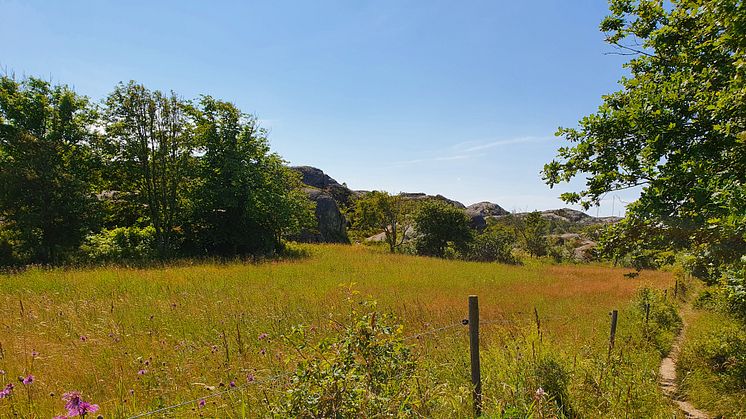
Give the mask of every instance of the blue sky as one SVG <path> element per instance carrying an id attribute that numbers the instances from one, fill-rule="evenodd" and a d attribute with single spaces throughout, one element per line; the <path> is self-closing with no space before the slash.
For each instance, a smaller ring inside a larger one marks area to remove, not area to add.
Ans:
<path id="1" fill-rule="evenodd" d="M 33 75 L 72 85 L 79 92 L 99 101 L 119 82 L 134 79 L 154 89 L 173 90 L 188 99 L 204 93 L 234 102 L 244 111 L 255 114 L 269 130 L 272 148 L 293 164 L 315 166 L 354 189 L 439 193 L 468 204 L 488 200 L 517 211 L 563 207 L 559 193 L 582 186 L 582 182 L 549 190 L 538 173 L 564 141 L 553 136 L 558 126 L 575 126 L 580 118 L 596 110 L 603 94 L 617 90 L 624 57 L 606 54 L 614 50 L 604 43 L 597 26 L 608 11 L 604 0 L 468 1 L 311 1 L 213 2 L 0 1 L 0 67 L 19 75 Z M 635 192 L 609 194 L 601 208 L 588 211 L 594 215 L 619 214 Z"/>

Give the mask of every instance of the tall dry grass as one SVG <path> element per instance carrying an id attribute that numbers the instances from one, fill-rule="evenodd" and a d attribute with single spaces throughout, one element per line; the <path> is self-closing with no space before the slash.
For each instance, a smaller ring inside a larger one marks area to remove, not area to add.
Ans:
<path id="1" fill-rule="evenodd" d="M 534 262 L 521 266 L 475 263 L 386 254 L 358 246 L 315 245 L 303 246 L 308 258 L 252 264 L 234 263 L 205 263 L 153 269 L 105 268 L 78 270 L 31 270 L 18 274 L 0 276 L 0 367 L 5 373 L 0 380 L 16 384 L 12 397 L 0 400 L 0 416 L 46 417 L 64 412 L 60 394 L 73 390 L 82 391 L 85 398 L 99 404 L 105 417 L 125 417 L 231 388 L 232 381 L 244 389 L 206 400 L 203 408 L 194 403 L 169 412 L 173 416 L 213 415 L 250 418 L 266 412 L 266 401 L 283 388 L 283 382 L 249 384 L 288 370 L 288 349 L 280 337 L 296 324 L 305 324 L 319 335 L 333 332 L 334 321 L 340 321 L 358 300 L 377 300 L 382 309 L 397 314 L 409 335 L 458 322 L 466 316 L 468 294 L 479 294 L 482 320 L 496 322 L 483 327 L 485 394 L 490 408 L 496 416 L 509 395 L 510 382 L 522 367 L 515 360 L 548 353 L 578 373 L 579 364 L 589 375 L 603 367 L 594 365 L 605 352 L 609 310 L 616 308 L 627 310 L 636 292 L 643 286 L 661 289 L 672 286 L 673 276 L 665 272 L 644 271 L 636 280 L 623 277 L 625 270 L 603 266 L 550 265 Z M 468 358 L 465 328 L 456 327 L 437 335 L 414 340 L 421 368 L 428 369 L 428 388 L 444 397 L 442 416 L 469 412 Z M 634 348 L 637 332 L 625 332 L 625 327 L 637 321 L 636 313 L 624 311 L 620 324 L 621 342 L 632 342 L 626 360 L 648 370 L 660 355 L 645 355 L 645 345 Z M 569 391 L 586 391 L 589 378 L 574 374 Z M 655 390 L 646 381 L 647 403 L 665 403 L 655 397 Z M 34 383 L 24 386 L 15 377 L 33 375 Z M 535 311 L 539 314 L 541 335 L 536 330 Z M 621 398 L 611 393 L 602 397 Z"/>

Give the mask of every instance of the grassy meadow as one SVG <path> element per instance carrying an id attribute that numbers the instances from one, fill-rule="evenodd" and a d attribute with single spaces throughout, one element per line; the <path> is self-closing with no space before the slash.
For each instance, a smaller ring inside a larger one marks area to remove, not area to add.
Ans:
<path id="1" fill-rule="evenodd" d="M 512 405 L 543 415 L 539 400 L 532 396 L 539 386 L 557 386 L 559 382 L 573 409 L 565 414 L 586 417 L 672 417 L 676 412 L 657 389 L 657 366 L 674 332 L 645 325 L 640 303 L 640 288 L 650 287 L 651 319 L 657 315 L 657 301 L 663 307 L 662 289 L 673 287 L 674 275 L 660 271 L 644 271 L 635 279 L 623 277 L 627 270 L 598 265 L 553 265 L 532 260 L 523 266 L 462 262 L 383 253 L 363 246 L 299 245 L 300 258 L 256 263 L 195 263 L 163 268 L 30 269 L 22 273 L 0 276 L 0 382 L 16 384 L 12 396 L 0 400 L 0 416 L 47 417 L 64 413 L 63 392 L 81 391 L 85 400 L 99 404 L 103 417 L 127 417 L 194 399 L 205 398 L 204 406 L 191 402 L 153 417 L 252 417 L 268 415 L 268 407 L 285 388 L 288 378 L 268 379 L 293 370 L 293 351 L 282 338 L 294 325 L 306 325 L 311 335 L 319 337 L 334 333 L 347 314 L 363 300 L 376 300 L 380 310 L 394 313 L 403 324 L 403 334 L 408 336 L 459 323 L 467 315 L 467 295 L 476 293 L 480 298 L 485 414 L 494 417 L 508 416 Z M 461 325 L 410 340 L 422 375 L 423 397 L 436 401 L 426 416 L 463 417 L 471 412 L 467 328 Z M 615 350 L 608 356 L 609 310 L 621 310 Z M 35 376 L 32 384 L 22 385 L 17 377 Z M 231 388 L 233 381 L 237 388 L 215 397 L 206 396 Z"/>

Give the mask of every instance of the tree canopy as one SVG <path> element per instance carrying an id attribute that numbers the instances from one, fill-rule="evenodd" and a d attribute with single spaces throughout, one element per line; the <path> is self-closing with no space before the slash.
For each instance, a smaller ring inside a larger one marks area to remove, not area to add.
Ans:
<path id="1" fill-rule="evenodd" d="M 587 176 L 586 187 L 580 191 L 563 194 L 562 199 L 570 203 L 580 203 L 586 208 L 598 203 L 608 192 L 635 187 L 642 188 L 639 199 L 627 207 L 627 218 L 614 236 L 620 246 L 651 241 L 650 237 L 665 237 L 666 246 L 681 249 L 698 249 L 716 264 L 726 264 L 738 259 L 746 249 L 746 26 L 746 6 L 739 0 L 678 0 L 670 3 L 659 0 L 612 0 L 610 4 L 611 13 L 601 24 L 607 42 L 617 48 L 617 53 L 632 56 L 626 66 L 631 75 L 620 80 L 623 89 L 605 96 L 597 112 L 581 119 L 578 128 L 560 128 L 557 133 L 572 144 L 559 149 L 558 158 L 543 167 L 544 178 L 550 187 L 578 176 Z"/>
<path id="2" fill-rule="evenodd" d="M 48 82 L 33 78 L 18 80 L 10 76 L 1 76 L 0 85 L 0 265 L 34 263 L 59 263 L 68 261 L 208 255 L 237 256 L 271 253 L 281 248 L 283 239 L 298 233 L 311 220 L 310 203 L 302 192 L 299 176 L 286 167 L 284 161 L 270 150 L 265 133 L 254 117 L 243 113 L 232 104 L 205 96 L 194 102 L 174 94 L 151 90 L 136 82 L 120 83 L 99 107 L 66 86 L 53 86 Z"/>

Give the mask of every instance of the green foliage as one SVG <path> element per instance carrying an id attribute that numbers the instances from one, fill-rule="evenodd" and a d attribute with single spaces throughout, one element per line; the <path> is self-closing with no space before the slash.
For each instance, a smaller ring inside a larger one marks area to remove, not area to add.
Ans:
<path id="1" fill-rule="evenodd" d="M 743 417 L 746 413 L 746 348 L 746 329 L 741 321 L 736 320 L 725 311 L 698 311 L 690 319 L 687 329 L 687 336 L 684 341 L 678 364 L 679 374 L 682 379 L 680 389 L 686 398 L 715 417 Z"/>
<path id="2" fill-rule="evenodd" d="M 431 200 L 420 205 L 414 216 L 414 222 L 416 226 L 416 230 L 419 235 L 415 244 L 417 253 L 421 255 L 440 257 L 444 257 L 448 254 L 453 255 L 467 253 L 467 247 L 472 239 L 472 232 L 469 226 L 470 219 L 464 211 L 440 200 Z"/>
<path id="3" fill-rule="evenodd" d="M 740 266 L 735 266 L 725 273 L 724 280 L 726 299 L 731 313 L 743 319 L 746 319 L 746 256 L 742 256 Z"/>
<path id="4" fill-rule="evenodd" d="M 14 231 L 14 253 L 22 258 L 19 262 L 55 263 L 64 261 L 78 246 L 95 222 L 96 211 L 90 183 L 95 177 L 96 159 L 89 146 L 95 139 L 89 128 L 96 119 L 96 114 L 86 98 L 77 95 L 66 86 L 54 86 L 43 80 L 31 78 L 20 81 L 4 75 L 0 79 L 0 179 L 0 217 L 5 229 Z"/>
<path id="5" fill-rule="evenodd" d="M 558 159 L 546 165 L 543 172 L 545 181 L 552 186 L 580 175 L 589 175 L 583 191 L 561 195 L 565 201 L 590 207 L 611 191 L 635 187 L 642 188 L 639 200 L 627 207 L 628 222 L 622 223 L 617 230 L 627 236 L 617 251 L 634 250 L 638 242 L 667 249 L 695 249 L 708 254 L 717 269 L 734 261 L 746 252 L 746 63 L 742 40 L 746 38 L 746 6 L 742 1 L 724 0 L 674 2 L 668 7 L 660 0 L 617 0 L 610 3 L 611 15 L 600 24 L 608 42 L 633 58 L 625 65 L 632 75 L 621 80 L 622 90 L 605 96 L 597 112 L 582 119 L 578 129 L 562 128 L 557 132 L 573 145 L 559 149 Z"/>
<path id="6" fill-rule="evenodd" d="M 167 95 L 159 91 L 151 91 L 131 80 L 127 85 L 120 83 L 106 100 L 106 142 L 103 148 L 110 153 L 109 161 L 130 192 L 137 192 L 129 196 L 141 199 L 139 203 L 146 208 L 150 223 L 155 231 L 156 248 L 160 256 L 164 257 L 172 252 L 174 247 L 174 229 L 179 224 L 182 204 L 181 200 L 187 176 L 187 169 L 193 148 L 192 140 L 193 132 L 186 110 L 186 103 L 173 93 Z"/>
<path id="7" fill-rule="evenodd" d="M 155 255 L 155 229 L 151 226 L 141 228 L 135 226 L 131 227 L 121 227 L 109 230 L 103 230 L 97 234 L 91 235 L 86 238 L 85 242 L 81 247 L 82 252 L 87 260 L 98 262 L 137 261 L 152 259 Z"/>
<path id="8" fill-rule="evenodd" d="M 190 231 L 194 245 L 202 253 L 231 257 L 239 255 L 272 252 L 278 249 L 283 237 L 296 233 L 311 221 L 310 203 L 300 191 L 299 175 L 286 167 L 279 156 L 270 152 L 265 130 L 259 127 L 254 117 L 244 114 L 231 103 L 220 101 L 208 96 L 200 98 L 199 106 L 190 108 L 190 113 L 195 122 L 195 142 L 201 153 L 196 162 L 198 174 L 193 190 L 194 213 Z"/>
<path id="9" fill-rule="evenodd" d="M 514 231 L 508 227 L 499 224 L 495 224 L 486 228 L 483 232 L 476 234 L 473 241 L 469 243 L 467 252 L 465 256 L 466 260 L 485 262 L 495 262 L 511 264 L 515 264 L 519 263 L 512 253 L 513 247 L 517 240 Z"/>
<path id="10" fill-rule="evenodd" d="M 548 222 L 542 217 L 540 212 L 534 211 L 517 220 L 518 231 L 522 239 L 522 245 L 531 255 L 540 257 L 547 255 L 549 243 L 546 236 L 548 233 Z"/>
<path id="11" fill-rule="evenodd" d="M 643 331 L 645 339 L 655 347 L 661 356 L 666 355 L 670 349 L 673 339 L 682 326 L 682 320 L 677 311 L 674 300 L 665 298 L 660 291 L 655 291 L 646 287 L 637 292 L 636 303 L 637 313 L 643 324 Z"/>
<path id="12" fill-rule="evenodd" d="M 310 342 L 305 328 L 297 327 L 286 338 L 299 353 L 298 365 L 282 400 L 272 406 L 273 413 L 282 417 L 410 417 L 416 414 L 419 402 L 415 398 L 417 386 L 413 375 L 416 367 L 410 348 L 404 343 L 401 327 L 391 316 L 377 312 L 374 305 L 365 305 L 366 312 L 359 315 L 355 312 L 351 314 L 350 323 L 338 333 L 315 344 Z"/>
<path id="13" fill-rule="evenodd" d="M 412 214 L 414 206 L 414 201 L 406 200 L 400 195 L 393 196 L 384 191 L 373 191 L 355 200 L 354 208 L 351 215 L 353 227 L 364 235 L 369 236 L 379 233 L 383 230 L 389 249 L 392 253 L 402 246 L 412 226 Z"/>

